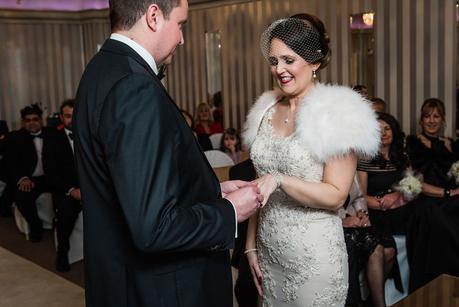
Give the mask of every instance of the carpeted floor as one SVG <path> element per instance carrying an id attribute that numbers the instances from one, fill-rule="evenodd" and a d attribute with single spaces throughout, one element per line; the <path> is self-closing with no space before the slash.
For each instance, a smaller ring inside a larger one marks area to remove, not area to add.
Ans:
<path id="1" fill-rule="evenodd" d="M 5 307 L 34 307 L 38 306 L 55 307 L 82 307 L 85 305 L 84 300 L 84 289 L 39 266 L 32 262 L 0 247 L 0 306 Z"/>
<path id="2" fill-rule="evenodd" d="M 55 261 L 54 236 L 52 231 L 45 230 L 42 242 L 33 243 L 26 240 L 24 235 L 17 230 L 13 217 L 0 217 L 0 246 L 23 258 L 27 259 L 45 269 L 79 286 L 84 288 L 84 274 L 83 263 L 82 261 L 72 264 L 70 272 L 60 273 L 55 270 Z"/>

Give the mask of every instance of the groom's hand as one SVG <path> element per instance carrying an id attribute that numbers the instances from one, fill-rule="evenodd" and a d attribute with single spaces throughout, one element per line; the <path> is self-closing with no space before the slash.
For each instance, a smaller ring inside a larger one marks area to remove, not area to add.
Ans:
<path id="1" fill-rule="evenodd" d="M 226 195 L 235 191 L 240 188 L 244 187 L 248 185 L 255 185 L 254 183 L 240 180 L 232 180 L 230 181 L 225 181 L 221 183 L 220 184 L 222 195 L 222 197 L 226 197 Z"/>
<path id="2" fill-rule="evenodd" d="M 239 223 L 249 218 L 260 206 L 263 200 L 263 196 L 260 194 L 259 190 L 254 184 L 248 184 L 243 187 L 239 188 L 232 192 L 227 194 L 224 198 L 228 199 L 234 206 L 236 210 L 237 218 L 238 223 Z"/>

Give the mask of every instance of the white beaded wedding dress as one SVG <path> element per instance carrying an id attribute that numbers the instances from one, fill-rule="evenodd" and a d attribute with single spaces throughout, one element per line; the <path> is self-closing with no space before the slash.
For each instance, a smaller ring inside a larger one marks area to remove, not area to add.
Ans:
<path id="1" fill-rule="evenodd" d="M 333 307 L 344 306 L 347 292 L 348 277 L 347 272 L 348 264 L 341 220 L 336 212 L 311 208 L 292 199 L 281 189 L 277 189 L 271 195 L 265 207 L 260 210 L 258 221 L 257 242 L 260 264 L 263 275 L 263 307 L 303 307 L 314 306 Z M 311 108 L 313 101 L 305 101 L 303 109 L 297 112 L 296 131 L 288 137 L 275 136 L 271 122 L 278 93 L 270 92 L 264 94 L 257 102 L 249 114 L 244 135 L 245 141 L 250 147 L 250 154 L 259 176 L 276 173 L 292 176 L 311 182 L 318 182 L 322 181 L 324 162 L 330 157 L 352 151 L 364 154 L 374 154 L 377 150 L 379 137 L 378 124 L 373 113 L 362 99 L 351 94 L 358 102 L 363 110 L 362 114 L 369 117 L 364 124 L 369 124 L 367 129 L 373 130 L 364 142 L 375 136 L 377 140 L 370 142 L 369 148 L 361 147 L 362 143 L 357 144 L 353 143 L 337 146 L 338 150 L 322 148 L 326 143 L 311 146 L 312 138 L 307 139 L 310 134 L 322 134 L 322 141 L 328 137 L 327 132 L 318 130 L 304 132 L 299 130 L 312 129 L 308 125 L 321 129 L 319 109 Z M 329 87 L 318 84 L 308 100 L 321 98 L 330 95 L 329 90 L 335 90 L 340 94 L 344 89 L 340 87 Z M 303 121 L 316 121 L 316 123 L 305 123 Z M 327 99 L 320 99 L 326 105 Z M 315 116 L 311 116 L 310 112 L 314 112 Z M 336 127 L 336 123 L 329 124 Z"/>

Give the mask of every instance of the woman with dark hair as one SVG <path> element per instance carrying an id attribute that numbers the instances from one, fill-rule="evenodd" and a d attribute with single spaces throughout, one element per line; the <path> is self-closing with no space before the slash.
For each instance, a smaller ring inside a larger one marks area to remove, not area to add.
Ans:
<path id="1" fill-rule="evenodd" d="M 358 155 L 372 155 L 377 153 L 379 129 L 375 114 L 366 101 L 350 88 L 321 84 L 316 81 L 318 70 L 326 67 L 330 57 L 329 40 L 323 24 L 317 17 L 305 13 L 273 22 L 264 32 L 261 39 L 262 51 L 280 88 L 265 93 L 258 99 L 248 114 L 243 139 L 250 149 L 250 154 L 259 178 L 255 181 L 264 197 L 263 207 L 249 221 L 245 254 L 248 258 L 255 285 L 263 299 L 263 306 L 281 307 L 306 306 L 344 306 L 348 287 L 348 265 L 342 223 L 337 211 L 345 202 L 352 184 Z"/>
<path id="2" fill-rule="evenodd" d="M 378 235 L 381 240 L 380 243 L 384 248 L 382 260 L 385 263 L 384 270 L 379 273 L 383 274 L 381 281 L 384 281 L 389 275 L 393 277 L 398 290 L 403 292 L 398 264 L 395 257 L 396 251 L 396 246 L 392 235 L 401 234 L 406 234 L 405 223 L 405 219 L 410 208 L 405 206 L 407 202 L 399 191 L 395 191 L 393 187 L 398 184 L 403 177 L 404 172 L 408 166 L 408 161 L 403 149 L 404 135 L 400 128 L 398 121 L 392 115 L 385 113 L 377 113 L 381 131 L 379 153 L 374 159 L 363 159 L 359 160 L 357 168 L 362 191 L 367 203 L 369 217 L 372 223 L 372 228 Z M 383 288 L 384 283 L 378 285 L 379 290 Z"/>
<path id="3" fill-rule="evenodd" d="M 220 144 L 220 150 L 230 156 L 234 163 L 237 164 L 241 162 L 242 156 L 241 140 L 238 131 L 234 128 L 227 128 L 223 133 Z"/>
<path id="4" fill-rule="evenodd" d="M 406 140 L 406 149 L 412 167 L 423 175 L 422 195 L 416 202 L 416 209 L 410 218 L 407 237 L 407 248 L 410 267 L 410 290 L 413 291 L 443 273 L 459 276 L 459 188 L 454 177 L 447 176 L 452 164 L 458 160 L 458 156 L 451 139 L 443 136 L 445 121 L 445 108 L 443 102 L 438 99 L 430 98 L 423 103 L 421 110 L 421 116 L 419 122 L 421 132 L 417 135 L 409 135 Z"/>
<path id="5" fill-rule="evenodd" d="M 378 113 L 378 120 L 380 124 L 381 136 L 379 154 L 374 158 L 370 160 L 360 160 L 357 167 L 359 178 L 363 192 L 368 203 L 370 218 L 375 226 L 386 234 L 399 234 L 404 233 L 403 224 L 400 224 L 398 219 L 393 220 L 392 217 L 400 213 L 386 210 L 399 208 L 406 203 L 401 193 L 392 189 L 403 177 L 403 173 L 408 166 L 408 161 L 403 149 L 404 135 L 397 121 L 392 115 L 385 113 Z"/>

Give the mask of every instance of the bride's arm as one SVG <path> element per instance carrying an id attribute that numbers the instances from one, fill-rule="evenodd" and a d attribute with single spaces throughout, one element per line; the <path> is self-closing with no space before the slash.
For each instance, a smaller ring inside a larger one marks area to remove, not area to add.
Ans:
<path id="1" fill-rule="evenodd" d="M 246 249 L 245 253 L 247 257 L 253 280 L 259 294 L 261 296 L 263 295 L 262 284 L 262 273 L 260 268 L 256 246 L 256 233 L 258 221 L 258 215 L 259 211 L 258 211 L 249 218 L 247 232 L 246 245 Z"/>
<path id="2" fill-rule="evenodd" d="M 245 245 L 246 250 L 256 249 L 256 231 L 258 220 L 258 211 L 259 213 L 258 209 L 257 212 L 250 217 L 248 223 L 247 229 L 246 246 Z"/>
<path id="3" fill-rule="evenodd" d="M 348 196 L 349 190 L 352 184 L 356 169 L 357 157 L 353 154 L 342 157 L 333 159 L 327 162 L 324 167 L 322 182 L 309 182 L 295 177 L 284 175 L 266 175 L 258 179 L 258 183 L 265 202 L 266 202 L 270 195 L 275 189 L 277 184 L 291 197 L 297 201 L 309 207 L 333 210 L 338 210 L 345 202 Z"/>

